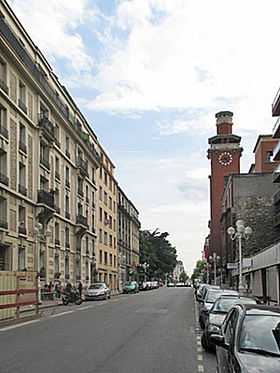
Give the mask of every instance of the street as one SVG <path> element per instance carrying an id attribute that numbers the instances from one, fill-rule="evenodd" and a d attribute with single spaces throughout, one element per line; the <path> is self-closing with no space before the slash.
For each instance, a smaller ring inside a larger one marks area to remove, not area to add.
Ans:
<path id="1" fill-rule="evenodd" d="M 114 297 L 110 301 L 85 303 L 81 306 L 61 307 L 56 311 L 46 311 L 41 319 L 12 328 L 0 328 L 0 343 L 1 347 L 0 366 L 0 373 L 52 373 L 70 372 L 89 373 L 145 373 L 158 372 L 162 373 L 189 372 L 204 372 L 215 373 L 215 357 L 202 351 L 199 340 L 200 331 L 197 327 L 195 306 L 192 288 L 163 288 L 156 290 L 139 294 Z"/>

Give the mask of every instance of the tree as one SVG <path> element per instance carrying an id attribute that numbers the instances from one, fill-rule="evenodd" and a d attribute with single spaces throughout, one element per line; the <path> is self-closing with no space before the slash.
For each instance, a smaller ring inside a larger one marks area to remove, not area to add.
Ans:
<path id="1" fill-rule="evenodd" d="M 176 265 L 176 261 L 177 255 L 176 248 L 171 245 L 167 238 L 170 234 L 167 232 L 160 233 L 158 229 L 154 230 L 156 231 L 151 232 L 147 230 L 140 231 L 140 263 L 147 263 L 150 265 L 146 271 L 147 276 L 150 278 L 154 277 L 164 279 L 166 274 L 173 272 Z"/>
<path id="2" fill-rule="evenodd" d="M 198 260 L 196 264 L 196 267 L 194 268 L 192 276 L 191 275 L 192 280 L 194 280 L 202 276 L 204 272 L 204 270 L 207 264 L 206 262 L 202 260 Z"/>
<path id="3" fill-rule="evenodd" d="M 185 271 L 181 273 L 179 277 L 179 281 L 185 283 L 188 279 L 189 278 Z"/>

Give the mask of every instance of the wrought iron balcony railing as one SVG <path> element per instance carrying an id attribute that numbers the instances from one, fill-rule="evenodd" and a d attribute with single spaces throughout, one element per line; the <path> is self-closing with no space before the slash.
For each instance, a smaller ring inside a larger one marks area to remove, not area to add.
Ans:
<path id="1" fill-rule="evenodd" d="M 80 171 L 83 176 L 87 176 L 87 177 L 89 176 L 88 171 L 88 161 L 83 159 L 79 157 L 78 157 L 76 162 L 76 166 L 80 169 Z"/>
<path id="2" fill-rule="evenodd" d="M 52 122 L 48 119 L 48 115 L 44 112 L 41 112 L 39 115 L 39 119 L 38 123 L 40 128 L 42 129 L 44 137 L 49 141 L 52 142 L 56 141 L 55 140 L 55 127 Z"/>
<path id="3" fill-rule="evenodd" d="M 39 190 L 38 193 L 38 203 L 46 205 L 51 208 L 54 209 L 54 193 L 43 190 Z"/>
<path id="4" fill-rule="evenodd" d="M 87 217 L 86 217 L 82 215 L 78 214 L 76 217 L 76 223 L 77 225 L 81 225 L 87 228 L 88 229 Z"/>

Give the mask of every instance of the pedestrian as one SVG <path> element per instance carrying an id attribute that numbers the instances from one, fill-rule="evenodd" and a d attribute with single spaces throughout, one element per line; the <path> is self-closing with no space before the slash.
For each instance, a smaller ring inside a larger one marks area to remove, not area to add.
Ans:
<path id="1" fill-rule="evenodd" d="M 78 285 L 78 289 L 80 297 L 81 299 L 82 297 L 82 292 L 83 286 L 81 281 L 79 281 Z"/>

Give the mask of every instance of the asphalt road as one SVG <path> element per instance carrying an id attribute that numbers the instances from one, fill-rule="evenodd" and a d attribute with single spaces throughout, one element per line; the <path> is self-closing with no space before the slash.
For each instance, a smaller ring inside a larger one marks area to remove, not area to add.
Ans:
<path id="1" fill-rule="evenodd" d="M 61 307 L 55 312 L 51 311 L 39 320 L 16 327 L 0 329 L 0 373 L 120 373 L 173 373 L 182 372 L 193 373 L 200 372 L 215 373 L 215 357 L 202 351 L 199 340 L 200 331 L 197 327 L 195 306 L 192 288 L 163 288 L 138 294 L 115 297 L 109 301 L 85 303 L 81 306 Z"/>

